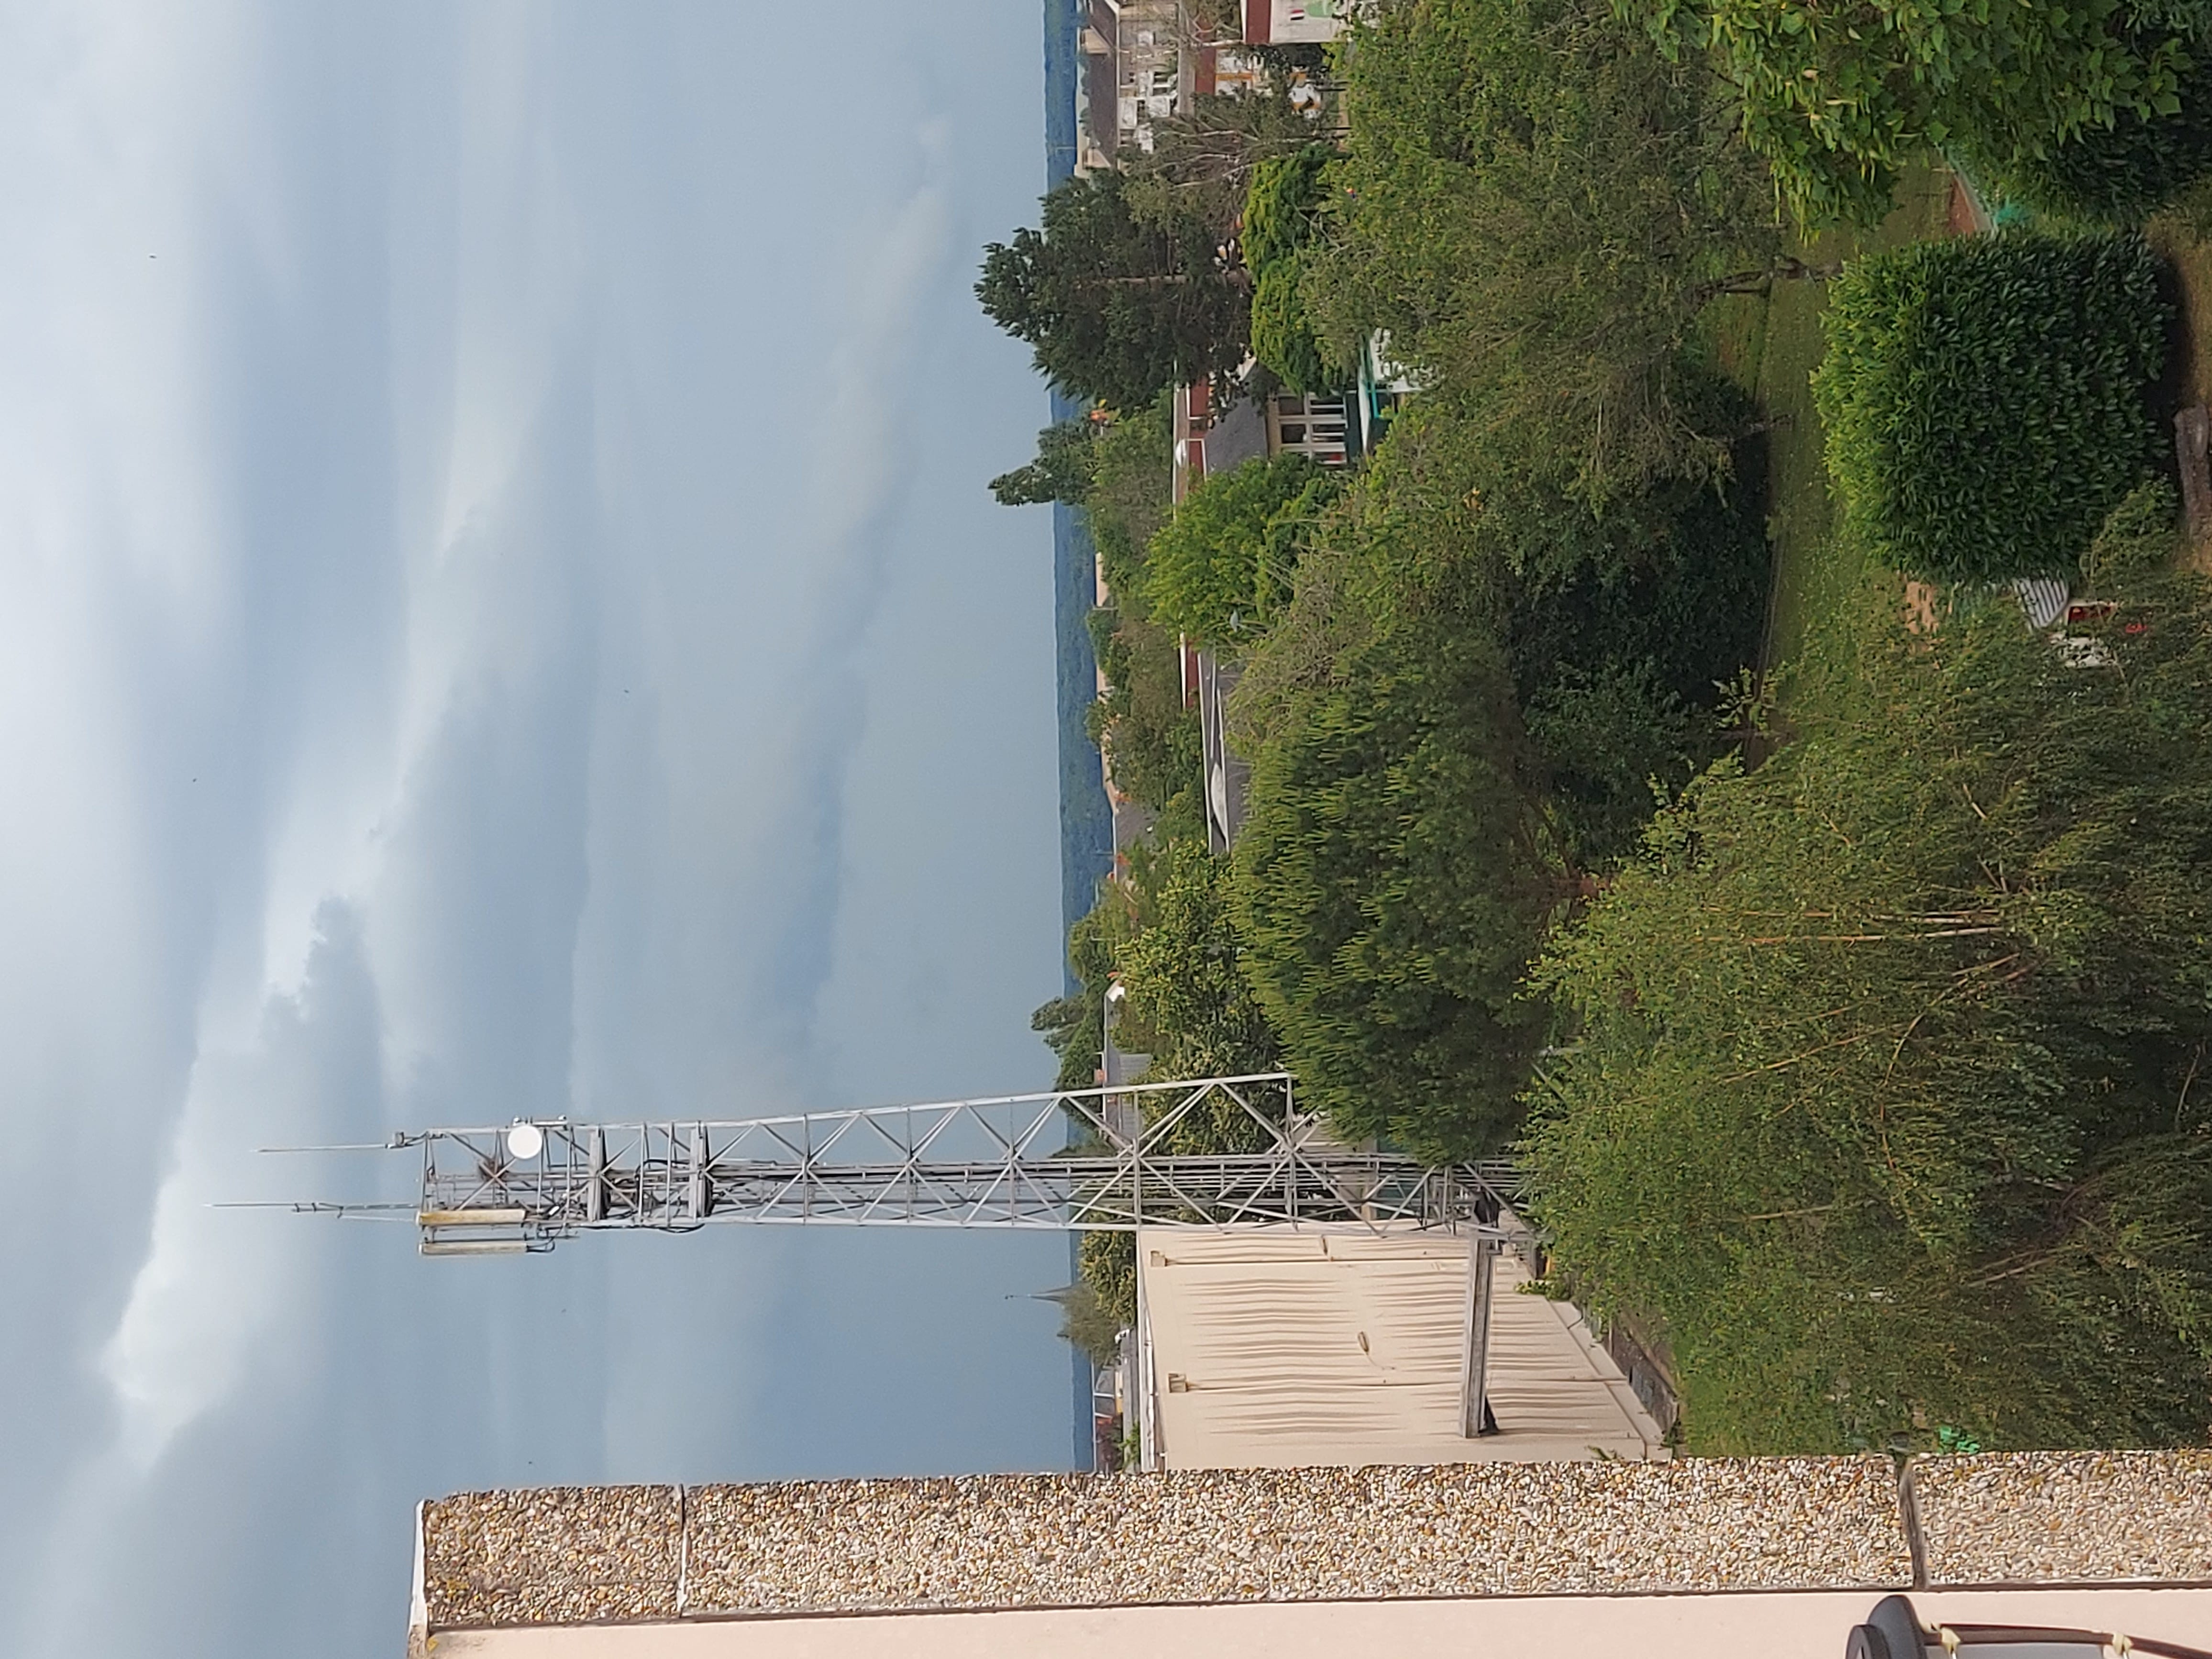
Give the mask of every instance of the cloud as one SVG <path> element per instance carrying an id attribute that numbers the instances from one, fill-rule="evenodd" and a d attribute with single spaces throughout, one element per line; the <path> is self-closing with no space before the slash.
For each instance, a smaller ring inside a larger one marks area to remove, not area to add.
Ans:
<path id="1" fill-rule="evenodd" d="M 270 997 L 255 1048 L 245 1053 L 206 1053 L 193 1070 L 170 1171 L 156 1199 L 150 1248 L 101 1364 L 123 1407 L 118 1443 L 132 1468 L 148 1469 L 180 1428 L 222 1399 L 237 1382 L 248 1349 L 286 1297 L 301 1290 L 304 1264 L 298 1251 L 274 1251 L 233 1215 L 214 1208 L 241 1191 L 241 1152 L 258 1137 L 275 1133 L 301 1137 L 374 1133 L 382 1091 L 377 998 L 353 910 L 335 900 L 321 906 L 304 984 L 297 993 Z"/>
<path id="2" fill-rule="evenodd" d="M 218 1199 L 410 1195 L 404 1156 L 278 1161 L 250 1149 L 532 1112 L 730 1111 L 937 1075 L 1030 1078 L 1045 1062 L 1022 1016 L 1054 968 L 1048 599 L 1041 542 L 973 486 L 1033 428 L 1041 403 L 1022 354 L 976 324 L 957 252 L 1033 195 L 1035 122 L 998 95 L 1034 69 L 1034 6 L 920 22 L 892 6 L 853 27 L 850 118 L 784 154 L 764 141 L 821 125 L 814 76 L 819 21 L 679 4 L 637 13 L 410 1 L 350 12 L 231 0 L 184 21 L 137 0 L 55 0 L 0 66 L 0 181 L 20 210 L 0 279 L 0 1164 L 14 1197 L 0 1212 L 0 1397 L 19 1429 L 0 1468 L 0 1650 L 180 1654 L 388 1651 L 404 1594 L 405 1515 L 422 1494 L 488 1482 L 1056 1462 L 1069 1409 L 1048 1310 L 1005 1297 L 1059 1279 L 1055 1240 L 602 1240 L 526 1263 L 423 1263 L 406 1231 L 206 1207 Z M 939 965 L 955 935 L 969 982 L 920 1026 L 878 999 Z"/>
<path id="3" fill-rule="evenodd" d="M 829 359 L 811 448 L 810 527 L 802 554 L 811 578 L 799 672 L 781 708 L 775 768 L 784 790 L 764 825 L 774 854 L 764 861 L 758 892 L 769 948 L 758 958 L 765 970 L 746 991 L 787 1054 L 812 1059 L 815 1004 L 829 972 L 843 854 L 843 805 L 848 767 L 868 712 L 860 653 L 875 617 L 896 520 L 912 478 L 915 427 L 927 417 L 915 372 L 927 301 L 942 284 L 951 262 L 951 210 L 945 184 L 932 178 L 905 199 L 878 245 L 864 249 Z"/>

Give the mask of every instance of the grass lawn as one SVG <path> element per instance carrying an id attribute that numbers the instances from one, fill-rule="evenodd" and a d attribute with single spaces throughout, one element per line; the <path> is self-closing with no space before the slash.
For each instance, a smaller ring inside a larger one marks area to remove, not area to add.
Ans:
<path id="1" fill-rule="evenodd" d="M 1824 348 L 1819 314 L 1826 299 L 1824 284 L 1810 281 L 1776 282 L 1768 297 L 1733 297 L 1717 303 L 1704 320 L 1703 336 L 1720 368 L 1753 396 L 1769 426 L 1765 443 L 1769 539 L 1775 560 L 1761 661 L 1769 668 L 1799 659 L 1817 642 L 1822 622 L 1857 600 L 1866 574 L 1863 559 L 1836 531 L 1823 459 L 1823 435 L 1808 385 Z M 1862 252 L 1948 234 L 1951 189 L 1949 175 L 1939 170 L 1918 167 L 1900 183 L 1897 207 L 1880 228 L 1869 234 L 1826 233 L 1798 252 L 1810 264 L 1832 264 Z"/>

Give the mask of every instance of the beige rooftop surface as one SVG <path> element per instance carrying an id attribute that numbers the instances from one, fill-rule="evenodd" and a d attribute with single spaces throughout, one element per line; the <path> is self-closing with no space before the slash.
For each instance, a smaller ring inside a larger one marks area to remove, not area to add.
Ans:
<path id="1" fill-rule="evenodd" d="M 1873 1592 L 1752 1593 L 1716 1596 L 1547 1597 L 926 1613 L 892 1620 L 862 1616 L 459 1632 L 436 1638 L 432 1659 L 1345 1659 L 1351 1655 L 1450 1655 L 1461 1659 L 1842 1659 L 1847 1630 L 1867 1616 Z M 2212 1651 L 2212 1589 L 2008 1590 L 1915 1593 L 1915 1609 L 1923 1619 L 1953 1624 L 2016 1622 L 2121 1631 Z"/>
<path id="2" fill-rule="evenodd" d="M 1139 1242 L 1164 1461 L 1167 1468 L 1189 1469 L 1666 1457 L 1661 1431 L 1573 1307 L 1519 1291 L 1529 1275 L 1512 1252 L 1498 1257 L 1492 1292 L 1486 1384 L 1500 1434 L 1462 1438 L 1460 1415 L 1468 1308 L 1468 1244 L 1436 1233 L 1307 1227 L 1301 1229 L 1147 1229 Z"/>

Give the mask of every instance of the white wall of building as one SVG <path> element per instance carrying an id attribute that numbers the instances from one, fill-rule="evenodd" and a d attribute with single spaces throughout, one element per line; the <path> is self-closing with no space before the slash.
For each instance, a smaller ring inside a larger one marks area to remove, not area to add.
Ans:
<path id="1" fill-rule="evenodd" d="M 448 1633 L 434 1639 L 433 1659 L 1340 1659 L 1354 1654 L 1443 1654 L 1463 1659 L 1842 1659 L 1847 1630 L 1865 1617 L 1879 1590 L 1700 1595 L 1504 1598 L 1407 1601 L 1279 1603 L 810 1618 Z M 1960 1622 L 2037 1624 L 2111 1630 L 2212 1650 L 2212 1589 L 2117 1589 L 1920 1593 L 1913 1600 L 1923 1619 Z"/>

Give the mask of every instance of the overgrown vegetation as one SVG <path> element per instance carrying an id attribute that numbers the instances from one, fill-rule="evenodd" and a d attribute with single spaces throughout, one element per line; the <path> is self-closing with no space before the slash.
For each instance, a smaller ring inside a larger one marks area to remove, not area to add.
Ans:
<path id="1" fill-rule="evenodd" d="M 1772 166 L 1776 184 L 1805 223 L 1873 222 L 1887 212 L 1899 172 L 1935 149 L 1971 156 L 1991 182 L 2002 185 L 2130 119 L 2152 129 L 2184 113 L 2183 99 L 2212 25 L 2212 8 L 2197 0 L 2143 7 L 2100 0 L 2083 4 L 1957 5 L 1947 0 L 1858 0 L 1840 6 L 1799 0 L 1620 0 L 1674 61 L 1709 60 L 1730 79 L 1741 99 L 1743 131 L 1750 146 Z"/>
<path id="2" fill-rule="evenodd" d="M 1681 349 L 1695 317 L 1715 295 L 1790 275 L 1768 179 L 1733 133 L 1724 88 L 1698 60 L 1665 61 L 1602 0 L 1419 0 L 1385 9 L 1346 61 L 1351 133 L 1328 243 L 1308 252 L 1305 293 L 1335 361 L 1348 365 L 1371 329 L 1388 331 L 1394 356 L 1431 377 L 1431 398 L 1478 433 L 1510 435 L 1571 494 L 1595 505 L 1662 478 L 1723 475 L 1736 431 L 1714 422 L 1712 407 L 1686 391 Z"/>
<path id="3" fill-rule="evenodd" d="M 2148 474 L 2158 454 L 2147 398 L 2162 365 L 2167 316 L 2148 246 L 2134 235 L 2063 237 L 2015 232 L 1995 237 L 1925 243 L 1854 261 L 1836 287 L 1826 319 L 1829 351 L 1813 382 L 1827 434 L 1827 458 L 1851 529 L 1889 567 L 1923 579 L 1987 581 L 2072 568 L 2106 511 Z"/>
<path id="4" fill-rule="evenodd" d="M 1379 9 L 1334 61 L 1349 125 L 1339 143 L 1279 100 L 1200 106 L 1127 169 L 1123 210 L 1148 234 L 1203 227 L 1267 390 L 1341 385 L 1364 351 L 1406 363 L 1419 390 L 1354 472 L 1279 458 L 1201 480 L 1170 511 L 1170 410 L 1150 392 L 1042 434 L 1036 462 L 996 483 L 1001 499 L 1080 501 L 1114 599 L 1092 623 L 1109 687 L 1092 718 L 1117 786 L 1158 816 L 1070 941 L 1081 993 L 1038 1011 L 1066 1085 L 1091 1079 L 1116 983 L 1116 1043 L 1165 1077 L 1287 1067 L 1338 1132 L 1447 1159 L 1516 1148 L 1530 1162 L 1561 1292 L 1665 1340 L 1700 1452 L 2176 1443 L 2212 1435 L 2212 590 L 2176 570 L 2176 507 L 2150 411 L 2167 321 L 2152 256 L 2133 236 L 2026 232 L 1874 253 L 1841 233 L 1806 243 L 1782 219 L 1872 222 L 1912 167 L 1915 199 L 1881 234 L 1893 243 L 1942 234 L 1941 145 L 2004 195 L 2076 222 L 2127 223 L 2205 169 L 2206 21 L 2195 9 L 1959 13 L 1898 3 L 1747 12 L 1730 0 L 1405 0 Z M 1178 635 L 1240 670 L 1228 738 L 1252 768 L 1245 829 L 1227 859 L 1207 850 Z M 2100 600 L 2057 646 L 1988 584 L 2053 574 Z M 1134 1316 L 1130 1239 L 1098 1235 L 1080 1253 L 1104 1319 Z M 1185 1121 L 1182 1151 L 1250 1145 L 1248 1118 Z M 1792 611 L 1763 661 L 1773 524 Z M 1808 393 L 1824 289 L 1828 356 Z"/>
<path id="5" fill-rule="evenodd" d="M 2212 1038 L 2212 902 L 2202 878 L 2212 841 L 2212 599 L 2195 579 L 2146 575 L 2136 560 L 2121 609 L 2097 631 L 2116 668 L 2081 670 L 1996 606 L 1928 637 L 1871 611 L 1857 650 L 1835 665 L 1837 707 L 1756 770 L 1721 764 L 1658 817 L 1645 852 L 1550 949 L 1534 981 L 1573 1012 L 1576 1040 L 1540 1085 L 1529 1151 L 1561 1284 L 1598 1304 L 1662 1317 L 1680 1366 L 1698 1449 L 1775 1451 L 1920 1443 L 1931 1422 L 1967 1428 L 1986 1446 L 2149 1444 L 2201 1439 L 2212 1424 L 2212 1113 L 2193 1086 Z"/>

